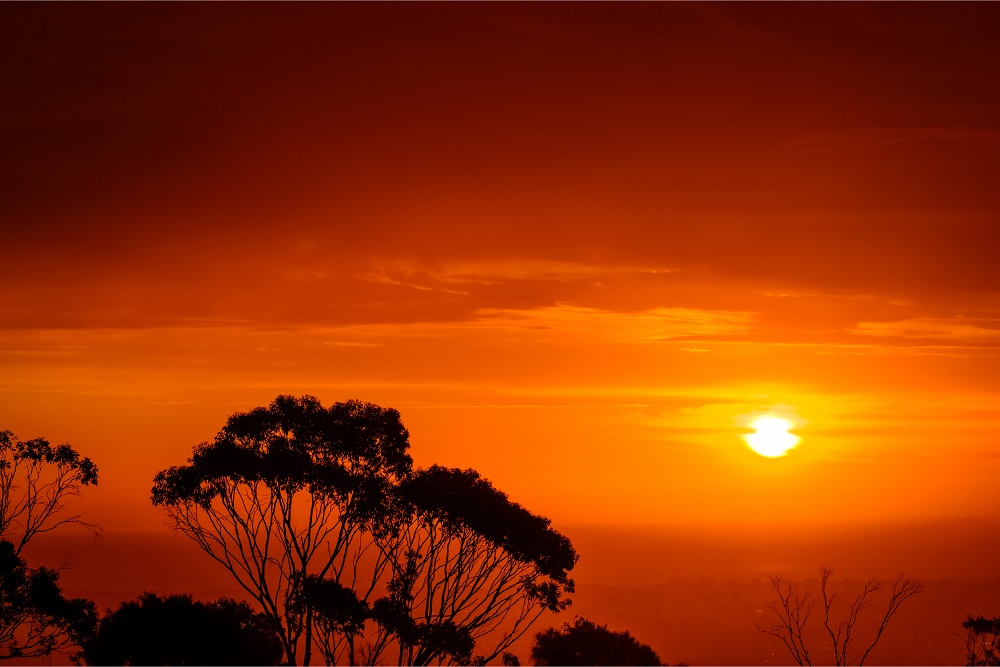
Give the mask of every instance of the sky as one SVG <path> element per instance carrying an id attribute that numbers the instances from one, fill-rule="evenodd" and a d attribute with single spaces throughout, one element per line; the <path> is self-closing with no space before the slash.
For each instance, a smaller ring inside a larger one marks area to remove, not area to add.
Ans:
<path id="1" fill-rule="evenodd" d="M 703 534 L 801 533 L 825 526 L 996 525 L 1000 420 L 1000 168 L 999 7 L 993 3 L 637 4 L 74 4 L 18 3 L 0 7 L 0 251 L 0 428 L 71 444 L 98 464 L 102 479 L 80 502 L 106 532 L 165 531 L 164 518 L 148 501 L 153 475 L 214 436 L 230 413 L 266 404 L 279 393 L 317 395 L 325 404 L 355 398 L 399 409 L 418 464 L 475 468 L 517 501 L 561 526 L 681 528 Z M 743 440 L 754 417 L 770 414 L 788 418 L 801 442 L 783 458 L 760 457 Z M 948 554 L 936 552 L 916 568 L 948 572 Z"/>

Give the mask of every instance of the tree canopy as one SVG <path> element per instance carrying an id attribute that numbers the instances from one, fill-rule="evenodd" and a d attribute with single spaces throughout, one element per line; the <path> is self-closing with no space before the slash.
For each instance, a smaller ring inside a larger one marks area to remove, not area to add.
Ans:
<path id="1" fill-rule="evenodd" d="M 354 400 L 324 408 L 315 397 L 278 396 L 269 406 L 231 415 L 212 443 L 198 445 L 187 465 L 169 468 L 156 474 L 151 498 L 154 504 L 165 508 L 175 527 L 225 568 L 278 625 L 288 662 L 296 662 L 301 639 L 303 663 L 308 664 L 313 648 L 314 624 L 311 605 L 292 604 L 309 576 L 357 583 L 357 565 L 367 548 L 363 535 L 373 526 L 381 525 L 390 508 L 385 501 L 394 482 L 411 469 L 408 435 L 396 411 Z M 373 582 L 385 567 L 384 561 L 376 562 L 368 576 Z"/>
<path id="2" fill-rule="evenodd" d="M 58 583 L 59 571 L 43 567 L 31 568 L 17 553 L 16 545 L 7 540 L 0 540 L 0 659 L 20 659 L 44 656 L 79 645 L 93 632 L 97 619 L 96 607 L 91 600 L 80 598 L 65 598 Z"/>
<path id="3" fill-rule="evenodd" d="M 96 485 L 98 480 L 98 469 L 90 459 L 83 457 L 68 444 L 53 446 L 44 437 L 22 441 L 9 430 L 1 430 L 0 436 L 0 537 L 13 542 L 17 555 L 37 535 L 49 532 L 65 524 L 78 524 L 99 533 L 99 527 L 82 521 L 82 513 L 67 512 L 70 497 L 79 496 L 81 486 Z"/>
<path id="4" fill-rule="evenodd" d="M 445 659 L 461 663 L 489 661 L 502 654 L 545 610 L 560 611 L 570 603 L 564 596 L 575 588 L 568 575 L 578 559 L 569 539 L 552 529 L 548 519 L 535 515 L 513 501 L 474 471 L 435 466 L 415 471 L 398 485 L 403 524 L 390 540 L 380 542 L 384 551 L 393 554 L 389 596 L 375 608 L 376 619 L 393 629 L 402 646 L 404 661 L 415 665 Z M 482 653 L 472 656 L 474 644 Z"/>
<path id="5" fill-rule="evenodd" d="M 966 664 L 972 666 L 1000 665 L 1000 617 L 989 618 L 982 616 L 973 617 L 969 616 L 963 621 L 962 626 L 966 631 Z"/>
<path id="6" fill-rule="evenodd" d="M 552 628 L 537 634 L 531 652 L 534 663 L 540 665 L 602 666 L 607 665 L 662 665 L 660 658 L 652 648 L 640 642 L 627 631 L 620 632 L 608 630 L 606 626 L 596 624 L 586 619 L 577 617 L 573 625 L 565 624 L 561 630 Z"/>
<path id="7" fill-rule="evenodd" d="M 93 636 L 83 644 L 82 658 L 89 665 L 278 665 L 283 654 L 281 641 L 273 622 L 263 614 L 254 611 L 247 603 L 225 598 L 209 603 L 195 601 L 188 595 L 173 595 L 162 597 L 146 592 L 136 601 L 124 603 L 101 619 Z"/>
<path id="8" fill-rule="evenodd" d="M 187 464 L 159 472 L 154 479 L 152 503 L 165 509 L 174 526 L 226 569 L 277 626 L 287 662 L 308 664 L 317 651 L 327 663 L 375 662 L 391 649 L 400 663 L 425 664 L 431 661 L 467 662 L 495 658 L 545 610 L 564 609 L 574 585 L 568 574 L 578 558 L 568 539 L 553 530 L 548 519 L 531 514 L 474 472 L 440 467 L 413 470 L 407 434 L 397 411 L 354 400 L 324 408 L 315 397 L 278 396 L 269 406 L 231 415 L 213 442 L 197 446 Z"/>

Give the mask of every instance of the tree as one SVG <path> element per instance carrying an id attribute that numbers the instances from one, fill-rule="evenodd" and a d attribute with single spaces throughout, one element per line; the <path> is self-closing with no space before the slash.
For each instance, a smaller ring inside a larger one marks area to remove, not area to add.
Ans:
<path id="1" fill-rule="evenodd" d="M 901 573 L 897 576 L 884 612 L 871 640 L 860 654 L 856 652 L 849 657 L 848 652 L 858 637 L 858 623 L 861 611 L 872 605 L 874 595 L 883 589 L 883 581 L 873 577 L 865 583 L 862 590 L 852 602 L 842 620 L 834 626 L 831 616 L 832 606 L 839 594 L 831 589 L 829 583 L 833 570 L 824 566 L 821 570 L 820 584 L 824 618 L 823 625 L 832 642 L 833 657 L 836 665 L 848 665 L 851 658 L 858 659 L 857 665 L 862 665 L 881 638 L 890 621 L 905 601 L 923 590 L 923 584 L 917 580 L 906 578 Z M 784 584 L 780 576 L 773 576 L 769 579 L 778 599 L 769 604 L 778 619 L 778 623 L 770 628 L 762 628 L 758 626 L 758 630 L 781 640 L 798 665 L 812 665 L 804 634 L 815 603 L 810 593 L 801 591 L 797 584 Z"/>
<path id="2" fill-rule="evenodd" d="M 549 520 L 529 513 L 474 472 L 437 467 L 413 472 L 407 434 L 396 411 L 354 401 L 325 408 L 313 397 L 278 396 L 270 406 L 232 415 L 212 443 L 199 444 L 188 464 L 157 473 L 151 500 L 166 510 L 174 525 L 227 570 L 278 626 L 287 662 L 307 664 L 317 652 L 327 664 L 377 663 L 391 649 L 400 664 L 485 661 L 498 657 L 545 609 L 556 611 L 570 604 L 563 596 L 574 589 L 568 574 L 578 558 L 568 539 L 551 529 Z"/>
<path id="3" fill-rule="evenodd" d="M 391 556 L 392 575 L 387 597 L 376 601 L 372 616 L 383 626 L 390 629 L 399 644 L 398 662 L 420 666 L 443 660 L 461 663 L 492 661 L 523 635 L 543 611 L 560 611 L 570 604 L 563 594 L 574 591 L 573 581 L 567 576 L 579 558 L 568 539 L 550 527 L 550 520 L 531 514 L 474 471 L 433 466 L 416 472 L 400 482 L 397 491 L 402 509 L 400 529 L 379 542 L 382 549 Z M 474 647 L 484 652 L 473 659 Z"/>
<path id="4" fill-rule="evenodd" d="M 981 616 L 976 617 L 968 616 L 961 626 L 967 630 L 966 640 L 967 660 L 966 664 L 971 666 L 1000 665 L 1000 617 L 988 618 Z"/>
<path id="5" fill-rule="evenodd" d="M 84 644 L 82 659 L 89 665 L 278 665 L 283 655 L 281 639 L 271 619 L 253 610 L 247 603 L 225 598 L 210 603 L 194 602 L 189 595 L 173 595 L 162 598 L 152 593 L 145 593 L 137 601 L 124 603 L 101 619 L 92 638 Z"/>
<path id="6" fill-rule="evenodd" d="M 662 665 L 660 658 L 652 648 L 640 642 L 627 631 L 622 632 L 610 631 L 603 625 L 598 625 L 586 619 L 577 617 L 573 625 L 564 624 L 561 631 L 552 628 L 537 634 L 531 650 L 532 658 L 537 665 L 592 665 L 596 666 L 611 665 Z"/>
<path id="7" fill-rule="evenodd" d="M 21 442 L 11 431 L 0 431 L 0 537 L 13 542 L 17 556 L 35 536 L 52 531 L 62 525 L 77 524 L 99 535 L 100 527 L 82 520 L 82 513 L 67 513 L 70 497 L 79 496 L 81 486 L 96 485 L 99 471 L 89 458 L 82 458 L 68 443 L 53 447 L 44 437 Z"/>
<path id="8" fill-rule="evenodd" d="M 305 581 L 328 579 L 360 593 L 361 601 L 370 598 L 387 565 L 368 534 L 380 531 L 393 511 L 391 488 L 412 469 L 407 433 L 396 411 L 356 401 L 335 404 L 325 409 L 315 397 L 279 396 L 268 406 L 232 415 L 212 443 L 199 444 L 188 464 L 158 472 L 153 483 L 152 502 L 165 509 L 174 526 L 225 568 L 278 626 L 287 662 L 295 665 L 301 650 L 302 664 L 310 664 L 315 633 L 314 605 L 303 594 Z"/>
<path id="9" fill-rule="evenodd" d="M 87 458 L 82 458 L 68 443 L 54 447 L 43 437 L 21 442 L 11 431 L 0 431 L 0 659 L 40 657 L 78 645 L 93 629 L 96 619 L 96 608 L 90 600 L 64 598 L 58 583 L 59 571 L 47 568 L 31 568 L 21 556 L 26 545 L 34 538 L 67 524 L 80 525 L 99 535 L 99 526 L 82 521 L 82 513 L 68 512 L 71 498 L 79 495 L 81 487 L 97 484 L 98 468 Z"/>
<path id="10" fill-rule="evenodd" d="M 31 568 L 16 552 L 15 544 L 7 540 L 0 540 L 0 659 L 19 659 L 40 657 L 81 645 L 92 633 L 97 621 L 96 607 L 92 601 L 81 598 L 68 599 L 64 597 L 58 584 L 59 572 L 48 568 Z"/>

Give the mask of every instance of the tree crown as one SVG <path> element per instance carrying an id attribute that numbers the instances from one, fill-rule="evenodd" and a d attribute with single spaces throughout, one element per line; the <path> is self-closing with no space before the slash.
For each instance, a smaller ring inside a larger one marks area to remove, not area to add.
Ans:
<path id="1" fill-rule="evenodd" d="M 173 467 L 156 474 L 152 496 L 154 505 L 174 505 L 189 500 L 205 506 L 226 489 L 227 482 L 248 483 L 262 482 L 272 488 L 293 492 L 305 489 L 318 496 L 329 496 L 339 502 L 352 502 L 361 514 L 377 512 L 392 481 L 409 473 L 413 461 L 408 453 L 408 434 L 396 410 L 358 401 L 339 402 L 326 409 L 312 396 L 296 397 L 281 395 L 268 406 L 231 415 L 212 443 L 203 443 L 196 448 L 188 465 Z"/>
<path id="2" fill-rule="evenodd" d="M 534 563 L 542 573 L 563 584 L 569 583 L 568 574 L 579 558 L 569 539 L 551 528 L 551 521 L 528 511 L 471 469 L 463 470 L 436 465 L 417 471 L 400 483 L 400 495 L 408 502 L 418 515 L 433 516 L 450 528 L 458 530 L 468 528 L 489 540 L 523 562 Z"/>
<path id="3" fill-rule="evenodd" d="M 577 617 L 573 625 L 565 624 L 560 632 L 554 628 L 538 633 L 531 651 L 532 659 L 539 665 L 662 665 L 658 655 L 651 647 L 640 642 L 627 631 L 619 632 L 608 630 L 606 625 L 598 625 L 586 619 Z"/>

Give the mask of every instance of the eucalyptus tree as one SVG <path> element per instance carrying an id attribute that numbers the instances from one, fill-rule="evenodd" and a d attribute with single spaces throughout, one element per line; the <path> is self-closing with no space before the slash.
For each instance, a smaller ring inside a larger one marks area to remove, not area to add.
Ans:
<path id="1" fill-rule="evenodd" d="M 59 570 L 42 567 L 31 568 L 22 556 L 23 549 L 35 538 L 63 526 L 75 524 L 99 535 L 100 527 L 84 521 L 82 512 L 71 509 L 72 498 L 79 495 L 82 487 L 97 484 L 98 468 L 66 443 L 54 447 L 44 437 L 23 441 L 5 429 L 0 434 L 0 659 L 27 659 L 45 656 L 77 646 L 93 631 L 97 618 L 94 602 L 81 598 L 64 598 L 58 582 Z"/>
<path id="2" fill-rule="evenodd" d="M 73 648 L 82 646 L 92 634 L 97 622 L 96 605 L 86 598 L 65 598 L 59 585 L 59 571 L 44 567 L 32 568 L 18 555 L 14 542 L 0 539 L 0 660 L 41 658 L 56 652 L 71 652 Z"/>
<path id="3" fill-rule="evenodd" d="M 212 443 L 197 445 L 187 465 L 173 467 L 157 473 L 152 492 L 153 504 L 164 508 L 173 526 L 224 568 L 278 625 L 287 663 L 295 664 L 299 658 L 308 665 L 313 655 L 315 631 L 319 618 L 314 618 L 314 605 L 304 593 L 305 582 L 329 580 L 359 593 L 360 600 L 367 600 L 378 586 L 389 563 L 370 537 L 392 523 L 388 518 L 394 513 L 392 488 L 412 469 L 407 433 L 397 411 L 354 400 L 324 408 L 316 397 L 278 396 L 269 406 L 231 415 Z"/>
<path id="4" fill-rule="evenodd" d="M 0 538 L 13 542 L 17 556 L 33 538 L 65 525 L 79 525 L 96 534 L 100 534 L 100 526 L 83 521 L 83 513 L 69 510 L 71 499 L 80 495 L 82 486 L 97 485 L 98 469 L 89 458 L 83 457 L 68 444 L 53 446 L 44 437 L 23 441 L 8 430 L 2 430 L 0 434 Z"/>

